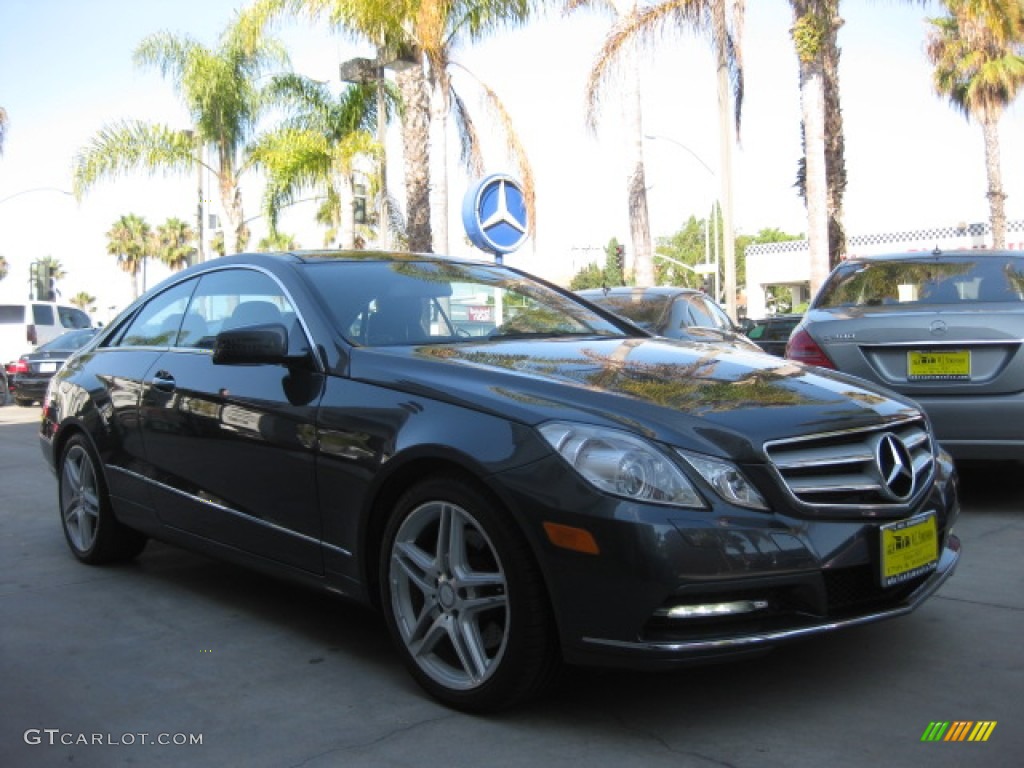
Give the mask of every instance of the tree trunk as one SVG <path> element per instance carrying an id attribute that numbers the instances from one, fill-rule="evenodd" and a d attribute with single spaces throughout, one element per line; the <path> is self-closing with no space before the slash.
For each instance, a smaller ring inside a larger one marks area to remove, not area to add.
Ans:
<path id="1" fill-rule="evenodd" d="M 1000 118 L 999 114 L 982 116 L 986 170 L 988 185 L 987 195 L 989 202 L 993 249 L 1002 249 L 1006 247 L 1006 226 L 1005 203 L 1006 195 L 1002 187 L 998 123 Z"/>
<path id="2" fill-rule="evenodd" d="M 406 216 L 409 251 L 427 253 L 432 252 L 432 241 L 429 188 L 430 175 L 429 126 L 430 104 L 426 80 L 422 66 L 413 66 L 396 73 L 396 80 L 403 100 L 402 127 L 406 191 Z"/>
<path id="3" fill-rule="evenodd" d="M 433 251 L 444 254 L 449 253 L 448 223 L 448 176 L 447 129 L 450 104 L 446 91 L 448 86 L 446 77 L 434 77 L 434 84 L 431 94 L 431 136 L 432 191 L 431 202 Z"/>
<path id="4" fill-rule="evenodd" d="M 820 30 L 825 11 L 820 0 L 792 0 L 794 12 L 794 35 L 798 58 L 805 159 L 805 197 L 808 219 L 808 238 L 810 262 L 810 289 L 813 297 L 829 274 L 827 183 L 825 152 L 825 116 L 823 44 L 813 33 Z"/>
<path id="5" fill-rule="evenodd" d="M 248 246 L 250 233 L 244 218 L 241 189 L 237 184 L 230 162 L 225 160 L 223 153 L 221 153 L 218 181 L 222 207 L 228 222 L 228 229 L 234 233 L 234 249 L 236 253 L 245 251 Z"/>
<path id="6" fill-rule="evenodd" d="M 722 248 L 724 267 L 724 307 L 727 313 L 734 322 L 738 321 L 737 300 L 737 283 L 732 180 L 733 176 L 732 159 L 735 126 L 732 96 L 724 49 L 720 45 L 718 55 L 718 85 L 720 144 L 720 169 L 722 232 Z M 718 301 L 722 298 L 716 295 L 714 300 Z"/>
<path id="7" fill-rule="evenodd" d="M 633 257 L 635 284 L 641 286 L 655 286 L 655 274 L 652 248 L 642 145 L 643 137 L 642 113 L 639 83 L 639 70 L 635 57 L 631 57 L 632 66 L 623 100 L 625 125 L 629 143 L 628 210 Z"/>
<path id="8" fill-rule="evenodd" d="M 845 166 L 844 132 L 840 98 L 839 71 L 840 51 L 837 38 L 838 31 L 844 22 L 838 15 L 838 0 L 828 0 L 827 7 L 829 22 L 824 42 L 823 58 L 825 126 L 825 157 L 827 186 L 828 238 L 829 268 L 834 268 L 845 257 L 847 248 L 843 204 L 847 180 Z"/>

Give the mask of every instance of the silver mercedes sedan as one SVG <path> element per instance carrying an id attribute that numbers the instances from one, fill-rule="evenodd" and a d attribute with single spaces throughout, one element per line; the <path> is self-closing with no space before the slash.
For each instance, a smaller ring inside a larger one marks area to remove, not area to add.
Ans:
<path id="1" fill-rule="evenodd" d="M 939 441 L 957 459 L 1024 459 L 1024 253 L 1009 251 L 937 251 L 849 259 L 834 269 L 789 341 L 785 356 L 790 359 L 833 369 L 873 381 L 915 399 L 928 413 Z"/>

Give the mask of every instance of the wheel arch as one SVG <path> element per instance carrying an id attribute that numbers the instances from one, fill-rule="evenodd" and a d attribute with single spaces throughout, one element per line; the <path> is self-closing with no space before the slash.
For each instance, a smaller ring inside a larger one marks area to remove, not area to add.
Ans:
<path id="1" fill-rule="evenodd" d="M 539 572 L 543 574 L 532 539 L 520 518 L 511 511 L 512 505 L 493 485 L 486 482 L 484 473 L 467 457 L 447 455 L 421 455 L 409 459 L 382 478 L 367 505 L 360 542 L 361 562 L 361 574 L 370 600 L 375 607 L 380 607 L 380 587 L 378 568 L 385 529 L 395 505 L 404 493 L 424 479 L 446 476 L 469 486 L 506 514 L 526 542 Z M 548 592 L 546 582 L 544 588 Z"/>

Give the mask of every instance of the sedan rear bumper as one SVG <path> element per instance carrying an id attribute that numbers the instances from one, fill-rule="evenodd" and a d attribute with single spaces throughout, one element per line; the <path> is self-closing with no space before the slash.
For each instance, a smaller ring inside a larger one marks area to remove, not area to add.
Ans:
<path id="1" fill-rule="evenodd" d="M 1008 395 L 953 397 L 920 396 L 915 398 L 927 413 L 933 425 L 936 440 L 956 459 L 1009 459 L 1024 460 L 1024 436 L 1019 425 L 1024 424 L 1024 393 Z"/>

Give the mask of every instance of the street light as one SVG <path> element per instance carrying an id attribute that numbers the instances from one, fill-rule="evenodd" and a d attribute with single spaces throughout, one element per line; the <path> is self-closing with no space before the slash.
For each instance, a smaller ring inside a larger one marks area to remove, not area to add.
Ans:
<path id="1" fill-rule="evenodd" d="M 389 249 L 389 226 L 390 218 L 388 206 L 386 136 L 387 131 L 385 88 L 387 68 L 397 72 L 416 66 L 417 61 L 410 51 L 404 50 L 393 51 L 378 45 L 375 59 L 357 58 L 351 59 L 339 65 L 339 73 L 341 81 L 356 84 L 376 83 L 377 99 L 377 133 L 376 138 L 381 150 L 379 165 L 380 189 L 378 204 L 378 235 L 379 247 L 383 250 Z"/>
<path id="2" fill-rule="evenodd" d="M 714 280 L 714 298 L 717 302 L 720 296 L 719 273 L 719 250 L 717 200 L 712 200 L 710 216 L 715 245 Z M 680 148 L 689 154 L 708 172 L 712 179 L 717 179 L 717 176 L 710 166 L 692 149 L 678 141 L 667 136 L 646 134 L 645 139 L 666 141 Z M 705 263 L 710 269 L 710 240 L 708 220 L 705 219 L 704 227 L 705 241 Z"/>

